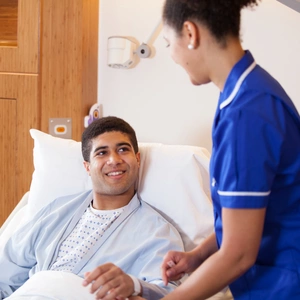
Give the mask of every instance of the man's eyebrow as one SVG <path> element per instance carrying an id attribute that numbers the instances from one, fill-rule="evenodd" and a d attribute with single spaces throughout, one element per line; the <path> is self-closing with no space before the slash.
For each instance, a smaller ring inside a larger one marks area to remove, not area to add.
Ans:
<path id="1" fill-rule="evenodd" d="M 115 144 L 118 146 L 116 147 L 124 146 L 128 146 L 128 147 L 132 148 L 132 145 L 130 143 L 126 142 L 123 142 Z"/>
<path id="2" fill-rule="evenodd" d="M 119 142 L 121 143 L 117 143 L 116 146 L 118 147 L 123 146 L 127 146 L 131 148 L 132 148 L 132 145 L 130 143 L 126 142 Z M 103 150 L 108 149 L 108 146 L 98 146 L 100 147 L 96 147 L 94 151 L 94 153 L 100 150 Z"/>

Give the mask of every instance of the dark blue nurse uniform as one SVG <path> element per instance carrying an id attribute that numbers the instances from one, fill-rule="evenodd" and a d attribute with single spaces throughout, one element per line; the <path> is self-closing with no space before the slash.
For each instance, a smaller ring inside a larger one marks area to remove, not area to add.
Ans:
<path id="1" fill-rule="evenodd" d="M 226 81 L 224 89 L 220 96 L 212 130 L 213 148 L 210 166 L 211 188 L 214 207 L 215 227 L 218 245 L 222 244 L 222 208 L 245 209 L 266 208 L 266 215 L 262 238 L 256 262 L 246 273 L 229 286 L 235 299 L 240 300 L 278 300 L 300 300 L 300 121 L 299 114 L 289 97 L 277 81 L 259 66 L 255 62 L 250 52 L 246 51 L 244 56 L 233 68 Z"/>

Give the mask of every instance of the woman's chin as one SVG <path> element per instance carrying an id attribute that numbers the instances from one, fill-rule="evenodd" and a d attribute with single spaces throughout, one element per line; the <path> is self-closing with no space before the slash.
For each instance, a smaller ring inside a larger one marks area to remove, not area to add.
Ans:
<path id="1" fill-rule="evenodd" d="M 196 86 L 202 85 L 203 83 L 191 78 L 190 79 L 191 83 Z"/>
<path id="2" fill-rule="evenodd" d="M 212 82 L 209 80 L 196 80 L 195 78 L 191 78 L 190 76 L 190 80 L 193 85 L 198 86 Z"/>

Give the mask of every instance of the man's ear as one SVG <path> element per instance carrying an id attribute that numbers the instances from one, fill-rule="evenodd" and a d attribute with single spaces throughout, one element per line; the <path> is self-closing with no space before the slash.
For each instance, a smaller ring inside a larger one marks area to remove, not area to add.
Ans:
<path id="1" fill-rule="evenodd" d="M 89 176 L 90 176 L 90 163 L 86 161 L 84 161 L 83 164 L 84 164 L 84 168 L 85 168 Z"/>
<path id="2" fill-rule="evenodd" d="M 140 152 L 138 152 L 136 153 L 136 157 L 138 164 L 139 168 L 140 166 Z"/>
<path id="3" fill-rule="evenodd" d="M 193 46 L 193 49 L 196 49 L 200 44 L 200 33 L 197 24 L 191 21 L 185 21 L 183 25 L 183 28 L 182 33 L 185 37 L 186 39 L 188 44 Z"/>

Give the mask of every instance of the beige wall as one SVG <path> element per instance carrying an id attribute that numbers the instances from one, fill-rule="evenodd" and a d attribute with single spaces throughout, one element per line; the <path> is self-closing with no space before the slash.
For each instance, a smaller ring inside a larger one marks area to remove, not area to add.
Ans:
<path id="1" fill-rule="evenodd" d="M 98 100 L 103 106 L 103 115 L 116 115 L 124 118 L 136 128 L 139 140 L 145 142 L 161 142 L 169 144 L 187 144 L 203 146 L 211 150 L 211 140 L 210 133 L 219 91 L 211 84 L 200 87 L 195 87 L 191 85 L 188 78 L 183 70 L 172 62 L 161 33 L 153 43 L 157 54 L 151 59 L 144 59 L 134 69 L 128 70 L 112 69 L 106 66 L 107 49 L 107 37 L 115 35 L 130 36 L 136 39 L 141 43 L 147 39 L 159 20 L 163 0 L 153 0 L 144 1 L 136 0 L 102 0 L 100 8 L 99 64 L 98 89 L 99 87 Z M 242 34 L 244 49 L 251 49 L 257 61 L 275 77 L 279 80 L 293 99 L 299 111 L 300 109 L 300 37 L 299 33 L 300 23 L 300 14 L 294 11 L 275 0 L 265 0 L 253 11 L 243 11 Z"/>

